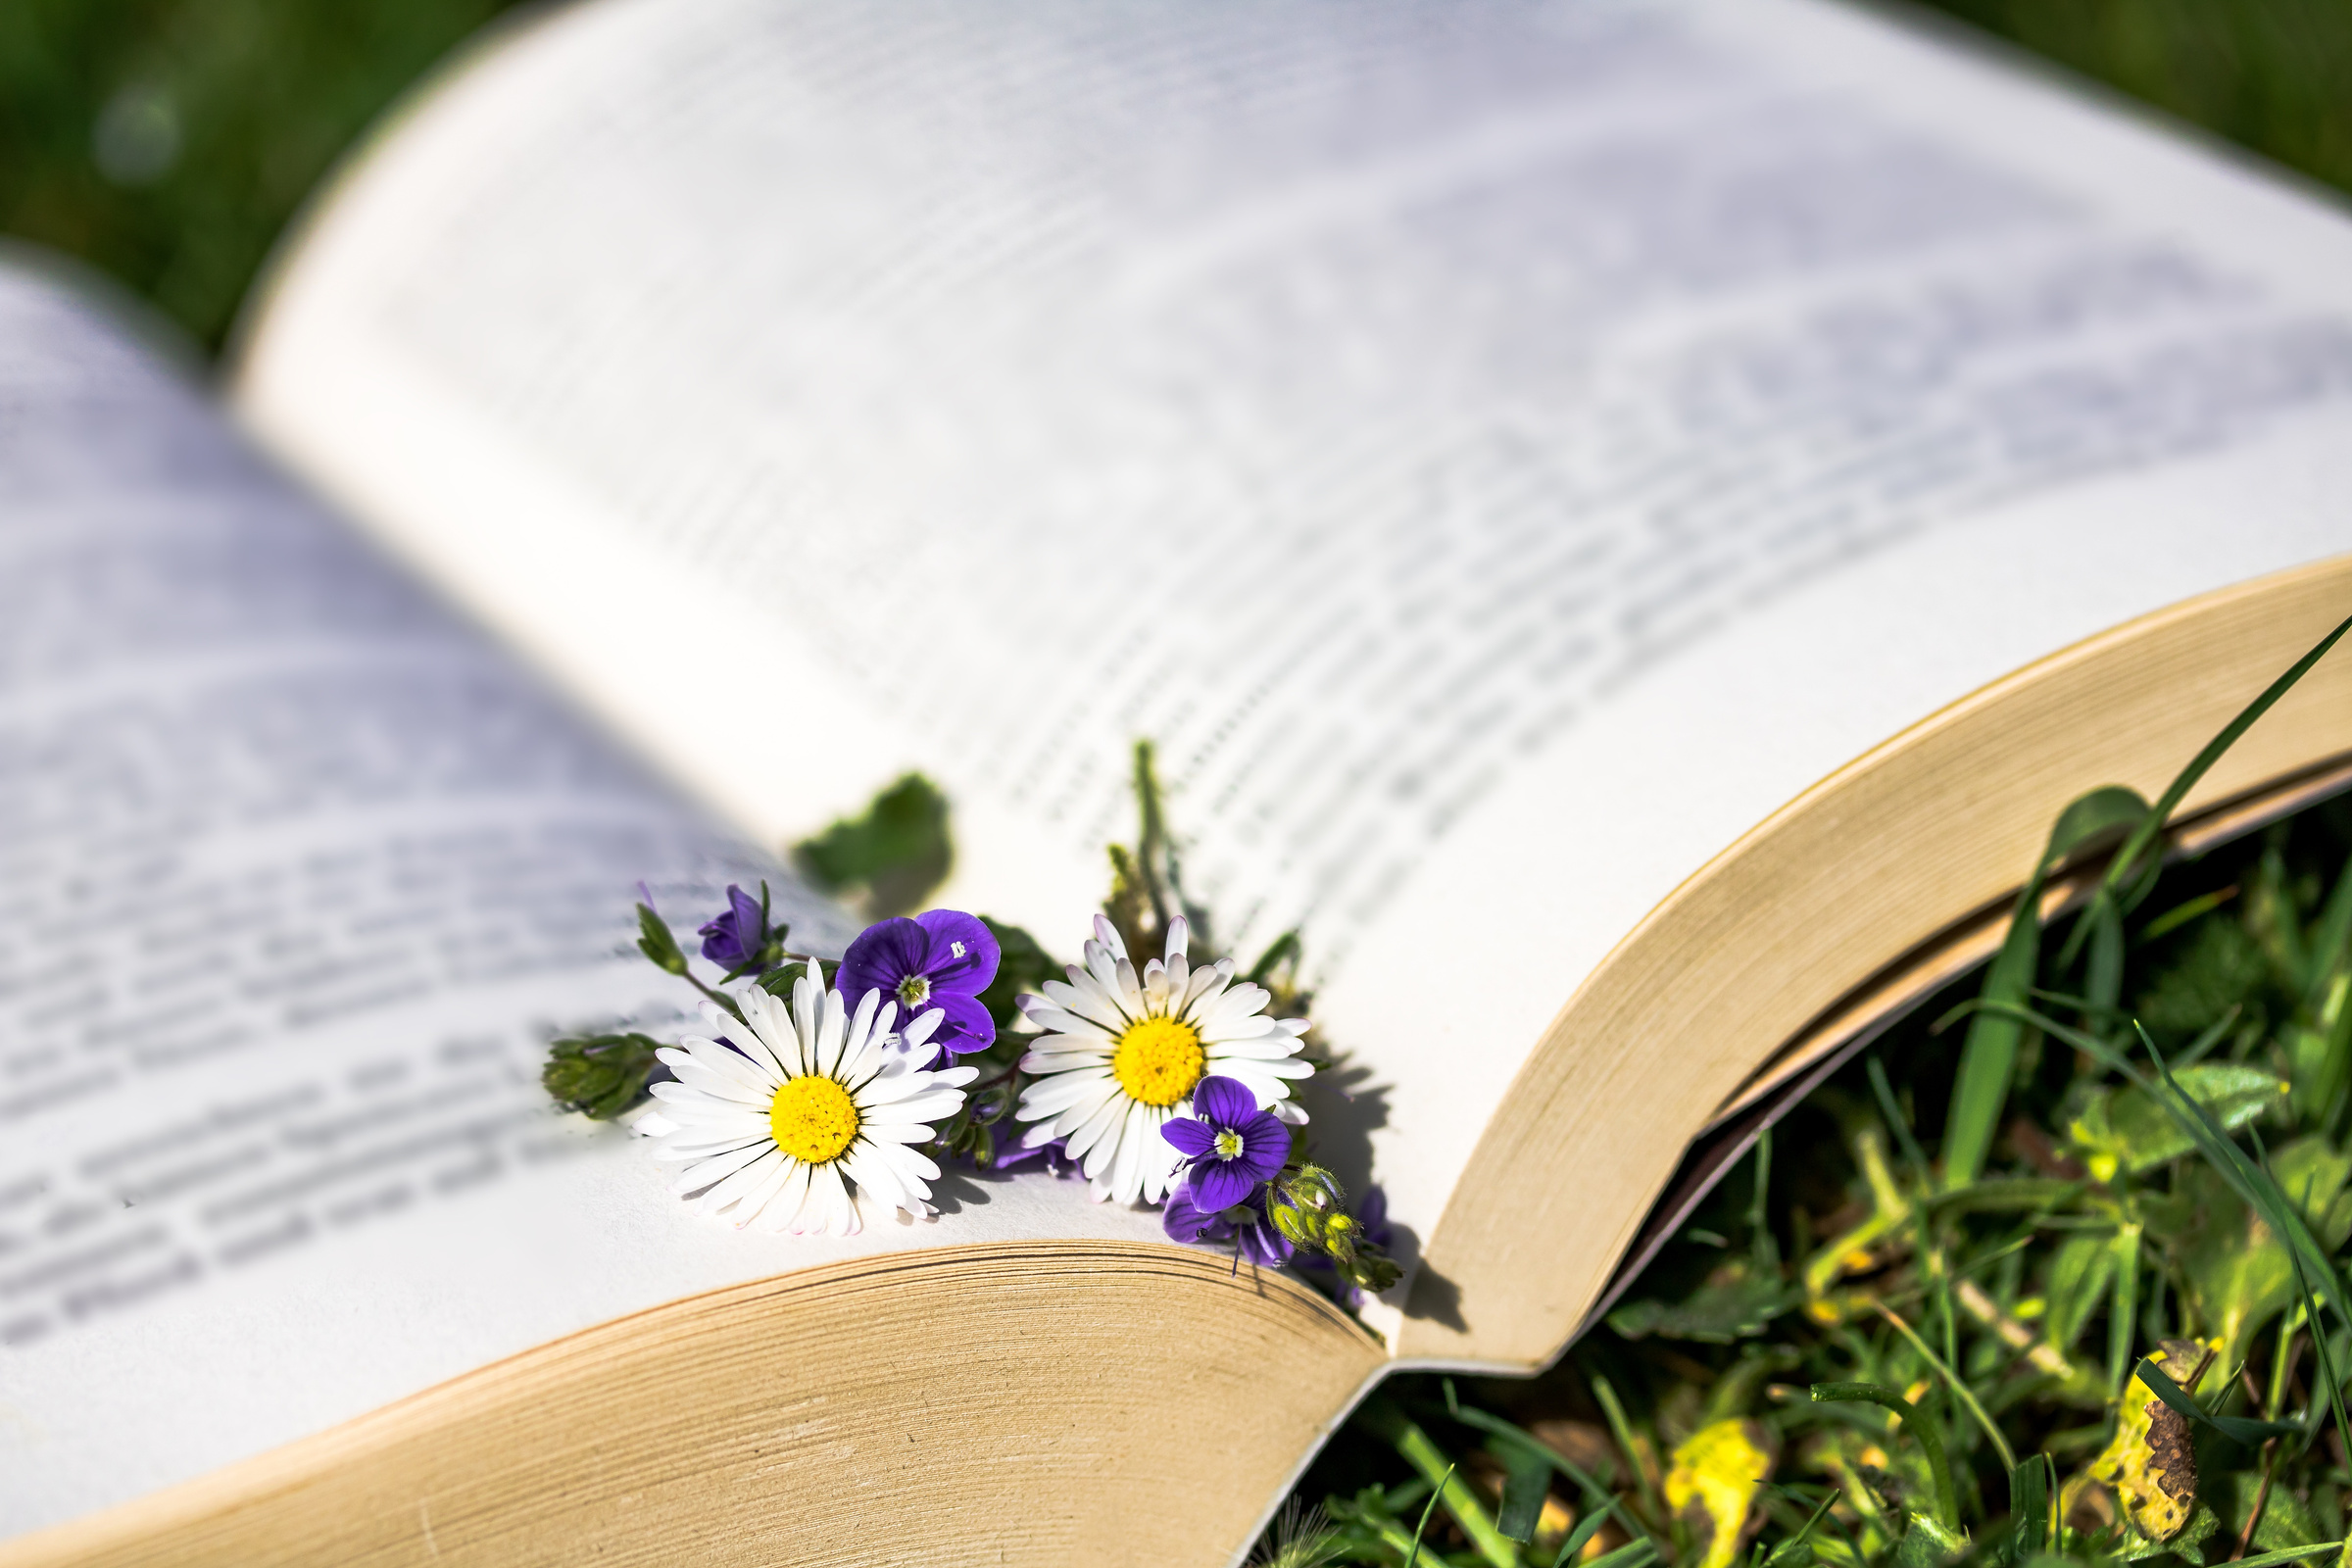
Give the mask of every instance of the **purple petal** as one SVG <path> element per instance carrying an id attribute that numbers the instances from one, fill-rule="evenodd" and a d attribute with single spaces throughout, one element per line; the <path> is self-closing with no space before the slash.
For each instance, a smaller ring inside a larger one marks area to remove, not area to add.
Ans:
<path id="1" fill-rule="evenodd" d="M 1278 1267 L 1289 1261 L 1294 1251 L 1293 1244 L 1261 1213 L 1254 1222 L 1243 1228 L 1240 1235 L 1241 1250 L 1248 1259 L 1261 1266 Z"/>
<path id="2" fill-rule="evenodd" d="M 930 979 L 934 992 L 949 991 L 976 995 L 994 980 L 1001 957 L 999 943 L 983 922 L 971 914 L 953 909 L 933 909 L 915 919 L 929 941 L 920 966 Z"/>
<path id="3" fill-rule="evenodd" d="M 894 995 L 901 980 L 910 973 L 919 973 L 929 939 L 914 920 L 896 917 L 871 924 L 850 945 L 843 957 L 836 983 L 850 1008 L 855 1008 L 868 993 L 878 990 Z"/>
<path id="4" fill-rule="evenodd" d="M 1189 1178 L 1189 1187 L 1196 1204 L 1213 1212 L 1232 1207 L 1248 1199 L 1260 1180 L 1251 1174 L 1238 1161 L 1228 1162 L 1209 1159 L 1200 1161 L 1193 1166 Z"/>
<path id="5" fill-rule="evenodd" d="M 1248 1088 L 1236 1080 L 1218 1076 L 1203 1077 L 1195 1087 L 1192 1096 L 1195 1114 L 1214 1127 L 1234 1127 L 1259 1112 L 1255 1099 Z"/>
<path id="6" fill-rule="evenodd" d="M 1244 1152 L 1232 1163 L 1250 1170 L 1255 1180 L 1263 1181 L 1277 1174 L 1288 1159 L 1291 1144 L 1290 1130 L 1270 1113 L 1262 1112 L 1240 1128 Z"/>
<path id="7" fill-rule="evenodd" d="M 1161 1132 L 1164 1139 L 1190 1157 L 1198 1159 L 1210 1154 L 1215 1145 L 1216 1132 L 1202 1121 L 1186 1118 L 1174 1118 L 1162 1125 Z"/>
<path id="8" fill-rule="evenodd" d="M 1169 1198 L 1163 1211 L 1163 1232 L 1173 1240 L 1187 1244 L 1199 1242 L 1214 1222 L 1214 1211 L 1203 1212 L 1191 1199 L 1187 1191 L 1180 1190 Z"/>
<path id="9" fill-rule="evenodd" d="M 1384 1190 L 1378 1184 L 1367 1187 L 1357 1207 L 1355 1216 L 1362 1226 L 1365 1239 L 1384 1250 L 1393 1242 L 1393 1234 L 1387 1222 L 1387 1203 Z"/>
<path id="10" fill-rule="evenodd" d="M 975 997 L 954 993 L 942 993 L 935 990 L 925 1004 L 926 1008 L 936 1006 L 946 1014 L 939 1028 L 932 1036 L 932 1043 L 949 1054 L 959 1054 L 985 1050 L 995 1043 L 997 1026 L 987 1008 Z"/>
<path id="11" fill-rule="evenodd" d="M 760 933 L 764 923 L 760 902 L 751 896 L 738 886 L 730 884 L 726 890 L 733 917 L 739 934 L 746 937 Z"/>

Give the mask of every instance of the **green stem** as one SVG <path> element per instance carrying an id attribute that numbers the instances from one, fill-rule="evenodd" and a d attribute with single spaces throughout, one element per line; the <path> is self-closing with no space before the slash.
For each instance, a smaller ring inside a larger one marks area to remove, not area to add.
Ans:
<path id="1" fill-rule="evenodd" d="M 1809 1394 L 1814 1402 L 1873 1402 L 1894 1413 L 1928 1457 L 1936 1494 L 1937 1521 L 1948 1531 L 1958 1532 L 1957 1503 L 1951 1473 L 1940 1436 L 1930 1421 L 1896 1390 L 1881 1385 L 1865 1383 L 1825 1383 L 1812 1385 Z"/>

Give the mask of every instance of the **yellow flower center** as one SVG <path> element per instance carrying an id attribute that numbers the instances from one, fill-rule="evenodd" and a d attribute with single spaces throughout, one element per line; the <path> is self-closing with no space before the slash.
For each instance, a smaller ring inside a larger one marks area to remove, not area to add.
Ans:
<path id="1" fill-rule="evenodd" d="M 860 1125 L 858 1112 L 847 1090 L 830 1078 L 812 1075 L 789 1079 L 774 1095 L 769 1115 L 772 1135 L 781 1152 L 809 1164 L 827 1163 L 841 1155 L 855 1140 Z"/>
<path id="2" fill-rule="evenodd" d="M 1205 1058 L 1197 1029 L 1186 1023 L 1166 1017 L 1151 1017 L 1132 1024 L 1119 1038 L 1111 1059 L 1112 1072 L 1125 1092 L 1136 1101 L 1154 1106 L 1170 1106 L 1185 1098 L 1204 1074 Z"/>
<path id="3" fill-rule="evenodd" d="M 928 999 L 930 992 L 930 982 L 926 974 L 909 974 L 902 979 L 896 989 L 896 995 L 903 1005 L 910 1009 L 921 1006 Z"/>

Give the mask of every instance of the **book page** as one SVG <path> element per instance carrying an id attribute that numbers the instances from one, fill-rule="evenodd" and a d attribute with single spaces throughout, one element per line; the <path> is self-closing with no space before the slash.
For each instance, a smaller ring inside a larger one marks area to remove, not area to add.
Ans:
<path id="1" fill-rule="evenodd" d="M 678 987 L 632 953 L 631 885 L 642 876 L 674 919 L 711 907 L 726 880 L 768 876 L 797 941 L 834 952 L 853 930 L 839 913 L 651 781 L 638 765 L 264 466 L 197 395 L 86 303 L 28 270 L 0 268 L 0 1539 L 121 1501 L 341 1421 L 564 1333 L 701 1291 L 880 1250 L 1046 1235 L 1156 1237 L 1156 1224 L 1088 1204 L 1078 1187 L 999 1179 L 947 1186 L 951 1221 L 880 1226 L 847 1242 L 739 1235 L 687 1213 L 638 1139 L 553 1111 L 537 1078 L 552 1032 L 630 1027 L 675 1038 Z"/>
<path id="2" fill-rule="evenodd" d="M 1407 1237 L 1430 1226 L 1533 1039 L 1614 941 L 1745 827 L 1869 746 L 2004 672 L 2134 613 L 2343 548 L 2352 454 L 2352 230 L 2329 209 L 2131 122 L 1851 11 L 1815 5 L 898 7 L 598 0 L 493 47 L 411 111 L 324 207 L 260 314 L 238 396 L 253 426 L 738 822 L 770 837 L 800 830 L 909 765 L 940 778 L 960 809 L 961 897 L 1072 948 L 1127 811 L 1128 748 L 1148 736 L 1166 760 L 1191 881 L 1246 955 L 1294 925 L 1305 932 L 1328 1037 L 1386 1086 L 1354 1112 Z M 827 711 L 822 754 L 792 751 L 788 695 Z"/>

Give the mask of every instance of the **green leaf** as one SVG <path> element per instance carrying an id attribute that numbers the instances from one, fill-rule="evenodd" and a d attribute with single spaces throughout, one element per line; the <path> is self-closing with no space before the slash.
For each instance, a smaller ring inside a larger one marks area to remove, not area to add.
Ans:
<path id="1" fill-rule="evenodd" d="M 1725 1344 L 1762 1333 L 1772 1320 L 1801 1303 L 1802 1290 L 1783 1280 L 1778 1270 L 1761 1267 L 1751 1256 L 1729 1258 L 1679 1302 L 1645 1298 L 1620 1306 L 1607 1315 L 1608 1326 L 1624 1338 L 1638 1340 L 1653 1334 L 1667 1338 Z"/>
<path id="2" fill-rule="evenodd" d="M 2081 1113 L 2071 1121 L 2067 1132 L 2093 1177 L 2105 1183 L 2120 1174 L 2138 1174 L 2197 1150 L 2198 1140 L 2149 1089 L 2132 1086 L 2093 1090 Z M 2291 1086 L 2271 1072 L 2240 1063 L 2197 1063 L 2180 1070 L 2179 1085 L 2226 1130 L 2238 1129 L 2285 1100 Z"/>
<path id="3" fill-rule="evenodd" d="M 2237 919 L 2221 918 L 2201 921 L 2177 947 L 2133 1004 L 2141 1022 L 2168 1039 L 2189 1036 L 2212 1026 L 2236 1011 L 2256 1020 L 2264 1016 L 2274 988 L 2269 958 Z"/>
<path id="4" fill-rule="evenodd" d="M 917 911 L 946 877 L 953 863 L 949 805 L 944 795 L 921 774 L 906 774 L 879 793 L 861 816 L 840 820 L 792 850 L 794 864 L 818 888 L 839 895 L 858 895 L 863 913 L 875 919 Z"/>
<path id="5" fill-rule="evenodd" d="M 2295 1271 L 2286 1245 L 2252 1207 L 2240 1199 L 2221 1173 L 2201 1165 L 2180 1173 L 2175 1190 L 2185 1210 L 2171 1236 L 2188 1297 L 2205 1333 L 2222 1338 L 2221 1359 L 2226 1366 L 2242 1362 L 2263 1327 L 2298 1300 Z M 2340 1153 L 2321 1135 L 2311 1135 L 2282 1146 L 2271 1160 L 2271 1174 L 2329 1252 L 2344 1240 L 2348 1212 L 2339 1199 L 2352 1172 L 2352 1158 Z"/>
<path id="6" fill-rule="evenodd" d="M 1937 1568 L 1960 1557 L 1968 1549 L 1969 1541 L 1964 1533 L 1925 1514 L 1912 1514 L 1904 1537 L 1897 1544 L 1893 1559 L 1896 1568 Z"/>

